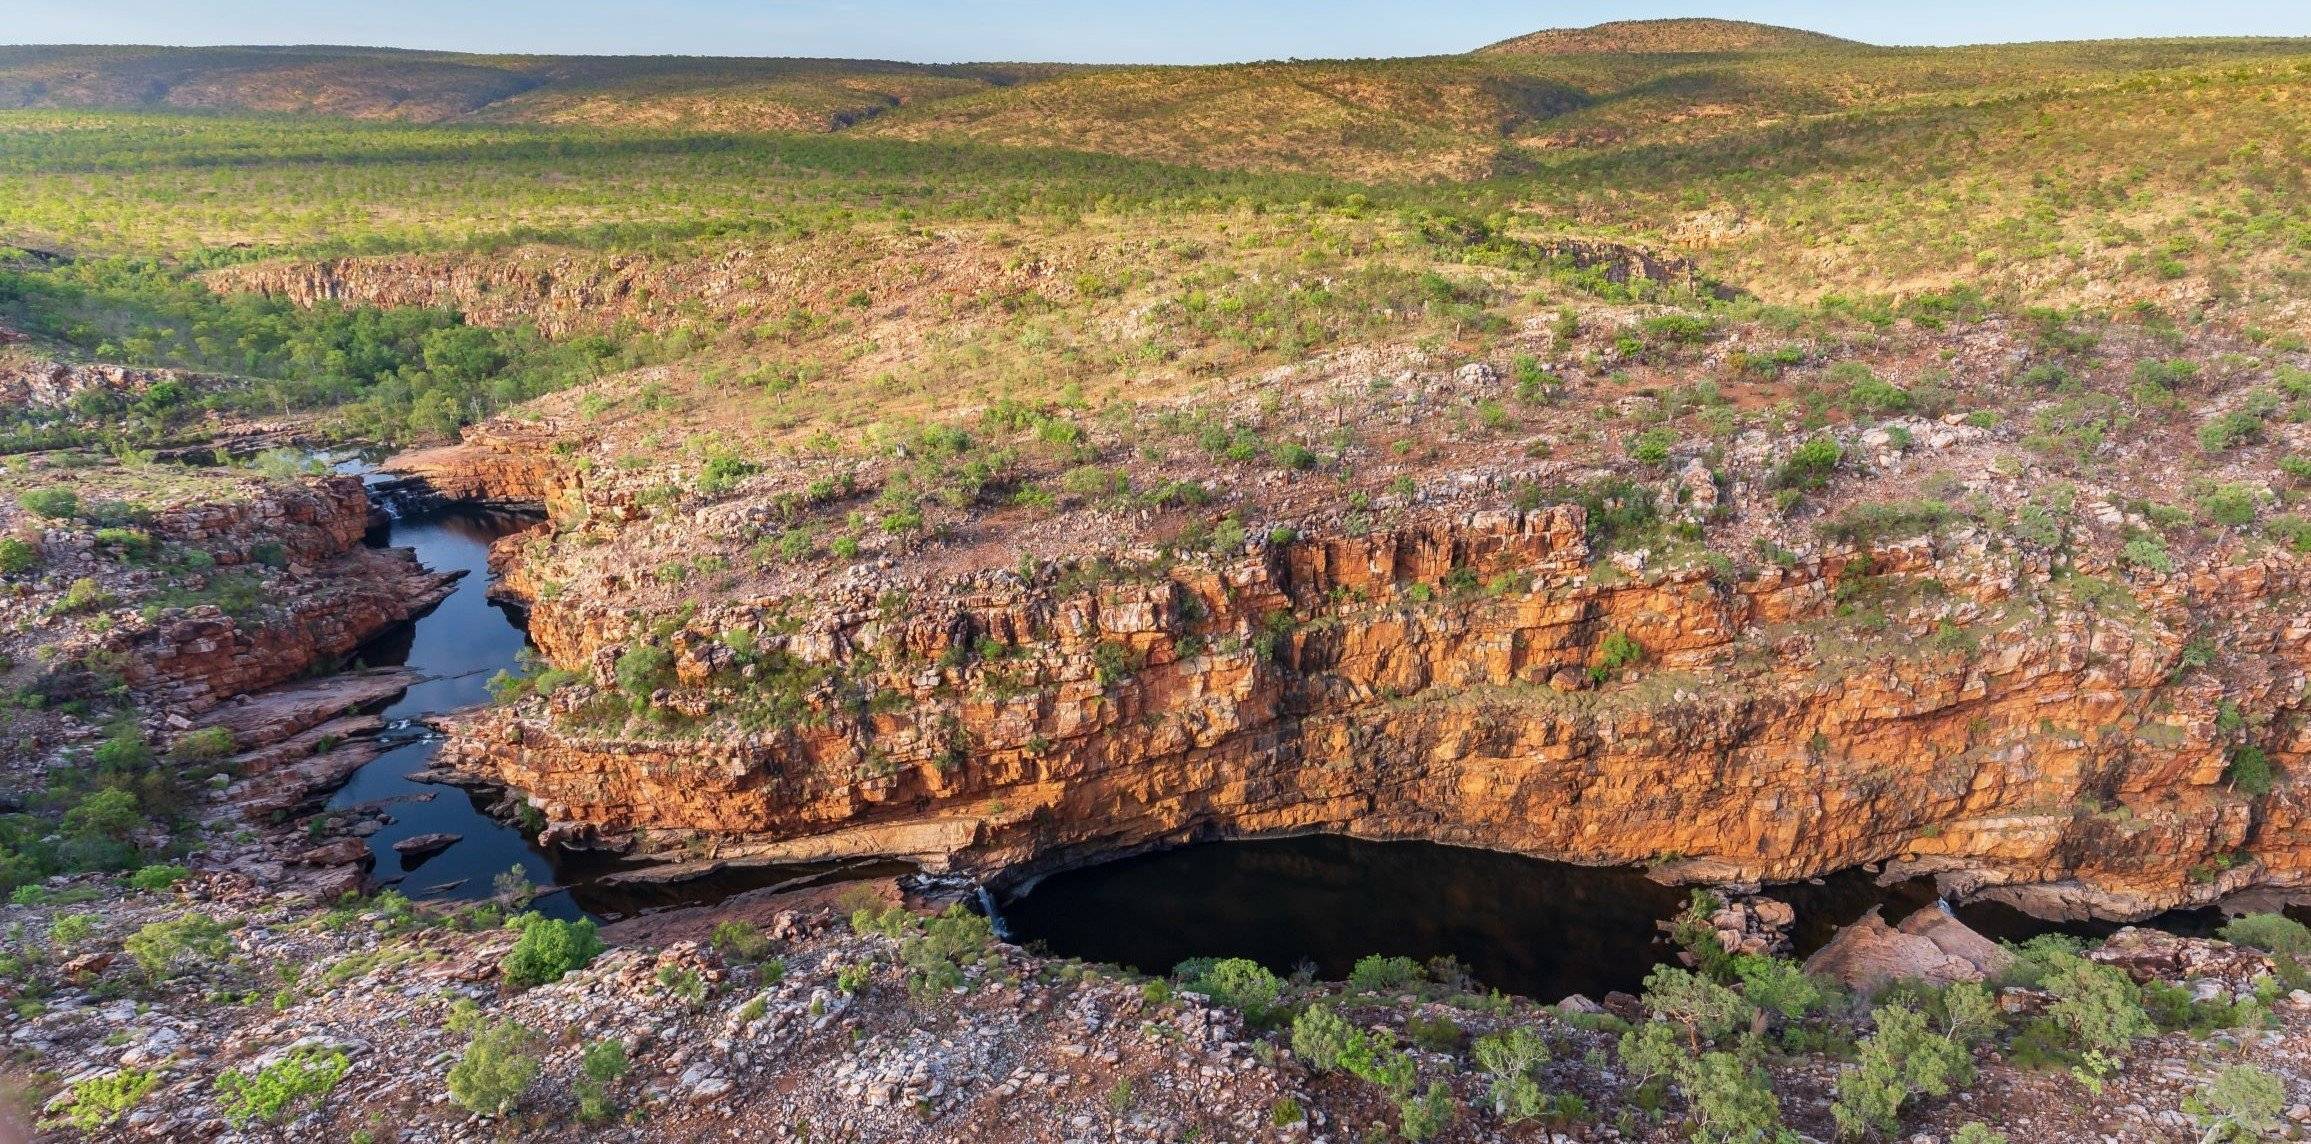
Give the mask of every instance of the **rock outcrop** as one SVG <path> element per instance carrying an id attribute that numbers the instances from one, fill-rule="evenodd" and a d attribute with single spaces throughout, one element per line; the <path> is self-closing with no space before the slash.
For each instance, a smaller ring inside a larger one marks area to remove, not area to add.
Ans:
<path id="1" fill-rule="evenodd" d="M 1992 978 L 2011 962 L 2011 955 L 1940 908 L 1930 905 L 1905 918 L 1899 926 L 1889 926 L 1874 907 L 1861 921 L 1841 929 L 1830 942 L 1807 959 L 1802 967 L 1807 974 L 1828 977 L 1851 989 L 1867 993 L 1899 980 L 1915 980 L 1941 985 Z"/>
<path id="2" fill-rule="evenodd" d="M 2232 739 L 2215 730 L 2220 704 L 2282 716 L 2295 710 L 2311 649 L 2311 622 L 2284 602 L 2303 587 L 2303 562 L 2269 553 L 2130 583 L 2122 607 L 1974 534 L 1822 555 L 1731 583 L 1708 567 L 1594 569 L 1580 508 L 1472 513 L 1370 534 L 1307 536 L 1214 566 L 1186 564 L 1026 583 L 1001 570 L 931 586 L 896 610 L 862 592 L 791 601 L 710 602 L 666 641 L 672 676 L 643 701 L 665 736 L 600 714 L 623 649 L 649 636 L 631 611 L 604 599 L 533 599 L 532 636 L 556 664 L 588 670 L 596 686 L 471 720 L 443 759 L 528 793 L 565 835 L 657 847 L 700 836 L 716 857 L 806 859 L 883 854 L 1007 877 L 1189 839 L 1313 831 L 1432 840 L 1590 863 L 1650 863 L 1669 876 L 1701 881 L 1794 879 L 1883 860 L 1899 875 L 1938 874 L 1954 889 L 2065 884 L 2095 913 L 2129 918 L 2258 884 L 2299 885 L 2311 872 L 2311 832 L 2291 791 L 2251 798 L 2223 780 Z M 2182 670 L 2184 636 L 2214 610 L 2239 620 L 2252 672 L 2228 683 Z M 1866 592 L 1893 602 L 1880 629 L 1841 624 L 1839 601 Z M 2269 736 L 2271 758 L 2290 766 L 2310 745 L 2289 732 Z M 755 648 L 744 665 L 719 634 L 736 631 Z"/>

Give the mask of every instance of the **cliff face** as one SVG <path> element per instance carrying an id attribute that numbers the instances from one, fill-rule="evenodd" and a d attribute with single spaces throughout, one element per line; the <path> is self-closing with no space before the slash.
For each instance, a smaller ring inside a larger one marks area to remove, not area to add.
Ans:
<path id="1" fill-rule="evenodd" d="M 393 625 L 414 617 L 444 599 L 457 577 L 428 572 L 408 550 L 364 547 L 370 504 L 359 477 L 334 477 L 304 484 L 274 487 L 249 500 L 179 506 L 157 514 L 150 527 L 154 536 L 208 552 L 221 568 L 278 562 L 264 607 L 234 615 L 215 604 L 169 607 L 121 624 L 105 636 L 124 681 L 174 710 L 198 712 L 233 696 L 278 684 L 329 666 Z"/>
<path id="2" fill-rule="evenodd" d="M 846 596 L 705 606 L 670 638 L 673 679 L 646 700 L 666 734 L 600 718 L 592 688 L 474 717 L 443 758 L 529 793 L 565 836 L 669 851 L 701 837 L 714 855 L 796 859 L 878 853 L 1011 878 L 1167 841 L 1301 831 L 1434 840 L 1590 863 L 1650 863 L 1692 880 L 1792 879 L 1881 860 L 1974 887 L 2024 887 L 2039 906 L 2132 916 L 2254 885 L 2298 885 L 2311 871 L 2311 831 L 2289 790 L 2254 799 L 2224 782 L 2230 751 L 2252 738 L 2284 770 L 2311 748 L 2295 719 L 2311 650 L 2301 562 L 2281 556 L 2241 557 L 2131 584 L 2065 571 L 1972 534 L 1813 558 L 1729 584 L 1706 569 L 1594 568 L 1580 508 L 1471 513 L 1369 534 L 1306 537 L 1218 567 L 1153 566 L 1077 588 L 994 571 L 905 602 Z M 532 634 L 556 663 L 587 666 L 605 687 L 641 623 L 611 602 L 537 599 Z M 2211 613 L 2241 634 L 2226 677 L 2195 669 L 2185 641 Z M 769 706 L 801 717 L 730 718 Z M 715 634 L 746 630 L 744 656 Z"/>

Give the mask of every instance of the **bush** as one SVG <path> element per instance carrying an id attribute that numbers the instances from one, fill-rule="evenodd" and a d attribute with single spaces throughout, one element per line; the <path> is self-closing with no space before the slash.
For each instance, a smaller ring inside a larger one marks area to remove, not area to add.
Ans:
<path id="1" fill-rule="evenodd" d="M 639 644 L 626 650 L 616 661 L 615 677 L 620 688 L 629 694 L 638 697 L 646 697 L 665 683 L 672 664 L 672 655 L 663 649 L 650 644 Z"/>
<path id="2" fill-rule="evenodd" d="M 1781 1131 L 1781 1107 L 1763 1070 L 1736 1054 L 1725 1052 L 1703 1053 L 1680 1081 L 1686 1092 L 1693 1123 L 1692 1140 L 1699 1144 L 1741 1144 L 1778 1139 Z"/>
<path id="3" fill-rule="evenodd" d="M 2124 563 L 2163 574 L 2171 573 L 2175 567 L 2162 542 L 2152 537 L 2137 537 L 2126 542 L 2121 551 L 2121 558 Z"/>
<path id="4" fill-rule="evenodd" d="M 616 1110 L 609 1099 L 607 1086 L 626 1074 L 629 1062 L 623 1045 L 618 1040 L 604 1040 L 587 1046 L 581 1057 L 582 1075 L 574 1085 L 579 1101 L 579 1117 L 586 1123 L 599 1123 L 610 1119 Z"/>
<path id="5" fill-rule="evenodd" d="M 1931 500 L 1905 500 L 1893 502 L 1858 504 L 1850 507 L 1821 527 L 1822 536 L 1831 540 L 1868 546 L 1883 540 L 1896 540 L 1931 534 L 1962 515 L 1943 502 Z"/>
<path id="6" fill-rule="evenodd" d="M 11 537 L 0 539 L 0 574 L 19 574 L 34 570 L 40 564 L 40 552 L 36 546 L 23 540 Z"/>
<path id="7" fill-rule="evenodd" d="M 2116 1052 L 2125 1048 L 2136 1038 L 2156 1034 L 2156 1027 L 2142 1004 L 2141 991 L 2121 970 L 2073 955 L 2057 955 L 2052 972 L 2046 976 L 2041 986 L 2057 999 L 2047 1010 L 2046 1017 L 2066 1033 L 2071 1048 L 2084 1051 Z"/>
<path id="8" fill-rule="evenodd" d="M 73 580 L 57 604 L 57 610 L 64 614 L 78 614 L 97 611 L 110 607 L 115 599 L 94 578 L 82 577 Z"/>
<path id="9" fill-rule="evenodd" d="M 1457 1118 L 1459 1109 L 1450 1089 L 1441 1082 L 1431 1082 L 1426 1091 L 1417 1097 L 1407 1096 L 1399 1100 L 1400 1134 L 1405 1140 L 1417 1142 L 1431 1139 L 1448 1128 Z"/>
<path id="10" fill-rule="evenodd" d="M 2244 915 L 2229 922 L 2221 928 L 2220 935 L 2224 940 L 2277 955 L 2302 958 L 2311 956 L 2311 928 L 2279 913 L 2256 913 Z"/>
<path id="11" fill-rule="evenodd" d="M 1899 1113 L 1904 1104 L 1919 1095 L 1941 1097 L 1972 1083 L 1975 1073 L 1970 1047 L 1957 1039 L 1930 1031 L 1926 1014 L 1894 1004 L 1874 1010 L 1875 1031 L 1860 1043 L 1858 1063 L 1841 1071 L 1836 1083 L 1837 1096 L 1831 1110 L 1841 1136 L 1857 1137 L 1874 1131 L 1890 1137 L 1900 1131 Z"/>
<path id="12" fill-rule="evenodd" d="M 1306 1008 L 1293 1021 L 1291 1036 L 1291 1051 L 1312 1069 L 1322 1072 L 1337 1068 L 1350 1047 L 1363 1039 L 1364 1034 L 1327 1006 L 1319 1003 Z"/>
<path id="13" fill-rule="evenodd" d="M 1812 490 L 1824 487 L 1843 459 L 1845 453 L 1835 440 L 1827 436 L 1818 436 L 1808 440 L 1796 448 L 1777 471 L 1774 483 L 1778 488 L 1794 490 Z"/>
<path id="14" fill-rule="evenodd" d="M 233 754 L 236 742 L 230 730 L 220 726 L 197 729 L 180 736 L 171 747 L 169 753 L 172 760 L 188 764 L 214 762 Z"/>
<path id="15" fill-rule="evenodd" d="M 756 925 L 747 921 L 734 919 L 718 923 L 711 932 L 710 941 L 713 947 L 727 956 L 749 961 L 759 961 L 769 954 L 771 942 Z"/>
<path id="16" fill-rule="evenodd" d="M 451 1069 L 446 1079 L 451 1099 L 466 1110 L 487 1115 L 500 1115 L 516 1106 L 537 1080 L 541 1066 L 533 1054 L 539 1037 L 531 1030 L 510 1020 L 479 1027 L 460 1060 Z"/>
<path id="17" fill-rule="evenodd" d="M 127 939 L 124 948 L 149 978 L 158 981 L 222 959 L 230 952 L 229 930 L 224 924 L 204 914 L 192 913 L 176 920 L 149 923 Z"/>
<path id="18" fill-rule="evenodd" d="M 71 1102 L 63 1117 L 68 1123 L 85 1133 L 91 1133 L 111 1123 L 133 1108 L 159 1083 L 160 1075 L 157 1071 L 124 1069 L 117 1072 L 80 1081 L 70 1087 Z"/>
<path id="19" fill-rule="evenodd" d="M 75 516 L 79 510 L 78 497 L 73 489 L 61 487 L 47 487 L 26 491 L 19 496 L 18 501 L 21 507 L 34 514 L 48 519 L 66 519 Z"/>
<path id="20" fill-rule="evenodd" d="M 2210 1083 L 2185 1101 L 2187 1108 L 2207 1131 L 2204 1141 L 2242 1140 L 2248 1141 L 2272 1138 L 2282 1126 L 2282 1115 L 2288 1095 L 2280 1078 L 2254 1065 L 2230 1065 L 2219 1071 Z"/>
<path id="21" fill-rule="evenodd" d="M 1422 975 L 1417 963 L 1407 957 L 1385 957 L 1378 955 L 1370 955 L 1358 960 L 1352 968 L 1348 980 L 1350 987 L 1360 992 L 1373 993 L 1402 989 L 1420 980 Z"/>
<path id="22" fill-rule="evenodd" d="M 1491 1080 L 1490 1096 L 1494 1112 L 1505 1122 L 1512 1124 L 1540 1118 L 1548 1105 L 1538 1084 L 1540 1067 L 1551 1057 L 1546 1041 L 1532 1028 L 1518 1026 L 1504 1032 L 1480 1037 L 1473 1045 L 1474 1059 Z"/>
<path id="23" fill-rule="evenodd" d="M 2254 745 L 2241 745 L 2233 750 L 2224 774 L 2225 781 L 2233 789 L 2250 797 L 2260 797 L 2270 794 L 2275 787 L 2276 778 L 2267 753 Z"/>
<path id="24" fill-rule="evenodd" d="M 530 913 L 513 919 L 508 925 L 521 929 L 520 936 L 500 965 L 508 984 L 516 988 L 526 988 L 558 981 L 567 973 L 585 966 L 605 948 L 598 936 L 596 924 L 589 919 L 565 921 Z"/>
<path id="25" fill-rule="evenodd" d="M 1185 983 L 1188 989 L 1205 994 L 1218 1003 L 1244 1012 L 1248 1020 L 1258 1023 L 1270 1015 L 1282 992 L 1282 982 L 1271 972 L 1257 962 L 1239 957 L 1214 962 Z"/>
<path id="26" fill-rule="evenodd" d="M 127 877 L 126 882 L 130 888 L 145 891 L 166 891 L 190 875 L 190 870 L 184 866 L 169 864 L 154 864 L 142 867 Z"/>
<path id="27" fill-rule="evenodd" d="M 2237 445 L 2252 443 L 2260 439 L 2264 430 L 2263 418 L 2244 411 L 2234 411 L 2216 416 L 2202 425 L 2197 434 L 2200 449 L 2209 454 L 2219 454 Z"/>
<path id="28" fill-rule="evenodd" d="M 277 1122 L 290 1107 L 310 1096 L 317 1101 L 333 1089 L 351 1067 L 344 1051 L 311 1044 L 297 1047 L 277 1061 L 254 1072 L 230 1071 L 219 1076 L 215 1083 L 219 1108 L 236 1127 L 246 1127 L 254 1121 Z"/>

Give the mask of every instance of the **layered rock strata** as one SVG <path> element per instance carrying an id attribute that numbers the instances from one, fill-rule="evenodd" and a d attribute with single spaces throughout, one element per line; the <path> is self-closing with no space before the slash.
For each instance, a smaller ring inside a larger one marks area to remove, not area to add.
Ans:
<path id="1" fill-rule="evenodd" d="M 2127 918 L 2257 885 L 2298 886 L 2311 868 L 2301 802 L 2285 785 L 2260 798 L 2225 780 L 2233 753 L 2251 745 L 2284 773 L 2310 748 L 2297 719 L 2311 643 L 2300 560 L 2232 553 L 2172 577 L 2065 568 L 1972 532 L 1865 551 L 1835 551 L 1734 579 L 1710 568 L 1596 563 L 1578 506 L 1446 516 L 1385 531 L 1252 545 L 1239 560 L 1036 577 L 997 570 L 932 586 L 898 603 L 855 591 L 795 600 L 707 603 L 665 639 L 674 676 L 642 700 L 648 722 L 602 714 L 622 654 L 652 636 L 615 600 L 534 599 L 533 636 L 551 659 L 594 680 L 521 708 L 477 714 L 443 758 L 528 793 L 567 838 L 773 860 L 885 855 L 1006 878 L 1186 839 L 1318 831 L 1478 846 L 1587 863 L 1644 863 L 1691 880 L 1780 880 L 1886 860 L 1895 874 L 1939 873 L 1953 890 L 2048 886 L 2064 908 Z M 2184 645 L 2214 615 L 2230 634 L 2223 673 L 2194 668 Z"/>

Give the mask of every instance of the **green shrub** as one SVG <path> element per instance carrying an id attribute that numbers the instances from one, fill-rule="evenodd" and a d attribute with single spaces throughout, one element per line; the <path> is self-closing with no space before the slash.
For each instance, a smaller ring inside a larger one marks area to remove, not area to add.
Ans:
<path id="1" fill-rule="evenodd" d="M 771 940 L 763 934 L 759 927 L 748 921 L 733 919 L 718 923 L 711 932 L 710 939 L 712 946 L 726 956 L 747 961 L 760 961 L 770 952 Z"/>
<path id="2" fill-rule="evenodd" d="M 1419 981 L 1422 975 L 1418 965 L 1408 957 L 1386 957 L 1378 955 L 1369 955 L 1358 960 L 1352 968 L 1348 980 L 1349 986 L 1360 992 L 1373 993 L 1403 989 Z"/>
<path id="3" fill-rule="evenodd" d="M 500 965 L 506 981 L 515 988 L 527 988 L 560 980 L 565 974 L 585 966 L 605 948 L 598 936 L 596 924 L 590 919 L 566 921 L 529 913 L 513 919 L 509 925 L 520 929 L 520 936 Z"/>
<path id="4" fill-rule="evenodd" d="M 102 610 L 110 607 L 116 598 L 92 578 L 83 577 L 73 580 L 57 604 L 57 610 L 64 614 L 79 614 Z"/>
<path id="5" fill-rule="evenodd" d="M 2081 1051 L 2117 1052 L 2137 1038 L 2155 1034 L 2157 1030 L 2142 1003 L 2140 989 L 2121 970 L 2073 955 L 2056 955 L 2052 970 L 2043 980 L 2042 987 L 2057 998 L 2048 1008 L 2045 1016 L 2066 1033 L 2071 1047 Z"/>
<path id="6" fill-rule="evenodd" d="M 50 519 L 66 519 L 75 516 L 79 510 L 79 503 L 76 492 L 69 488 L 53 486 L 29 490 L 21 494 L 18 499 L 20 506 L 33 514 Z"/>
<path id="7" fill-rule="evenodd" d="M 20 539 L 9 537 L 0 539 L 0 574 L 19 574 L 35 570 L 40 564 L 39 547 Z"/>
<path id="8" fill-rule="evenodd" d="M 2199 447 L 2208 454 L 2220 454 L 2237 445 L 2253 443 L 2261 438 L 2265 427 L 2263 419 L 2249 412 L 2233 411 L 2216 416 L 2203 424 L 2197 432 Z"/>
<path id="9" fill-rule="evenodd" d="M 157 1086 L 161 1078 L 156 1070 L 124 1069 L 116 1072 L 79 1081 L 70 1088 L 71 1102 L 64 1114 L 65 1121 L 86 1134 L 110 1124 L 137 1106 L 145 1096 Z"/>
<path id="10" fill-rule="evenodd" d="M 448 1073 L 447 1082 L 450 1098 L 462 1108 L 486 1115 L 500 1115 L 514 1108 L 535 1083 L 542 1068 L 534 1054 L 539 1038 L 535 1032 L 511 1020 L 479 1026 L 461 1058 Z"/>
<path id="11" fill-rule="evenodd" d="M 2223 926 L 2219 934 L 2224 940 L 2277 955 L 2302 958 L 2311 956 L 2311 928 L 2282 914 L 2270 913 L 2252 913 L 2234 919 Z"/>
<path id="12" fill-rule="evenodd" d="M 579 1117 L 584 1123 L 597 1124 L 611 1119 L 617 1112 L 609 1097 L 607 1088 L 626 1073 L 629 1063 L 623 1044 L 616 1040 L 603 1040 L 587 1046 L 581 1057 L 582 1076 L 573 1085 L 579 1099 Z"/>
<path id="13" fill-rule="evenodd" d="M 1818 435 L 1798 446 L 1777 470 L 1774 483 L 1778 488 L 1792 490 L 1812 490 L 1824 487 L 1844 458 L 1844 451 L 1833 438 Z"/>
<path id="14" fill-rule="evenodd" d="M 2268 756 L 2260 747 L 2249 744 L 2234 748 L 2223 778 L 2231 788 L 2250 797 L 2260 797 L 2270 794 L 2275 787 L 2276 777 Z"/>
<path id="15" fill-rule="evenodd" d="M 152 864 L 140 868 L 126 878 L 127 885 L 133 889 L 145 891 L 164 891 L 170 889 L 191 874 L 187 867 L 171 864 Z"/>
<path id="16" fill-rule="evenodd" d="M 333 1089 L 351 1067 L 344 1051 L 311 1044 L 296 1047 L 277 1061 L 253 1072 L 229 1071 L 219 1076 L 214 1085 L 220 1109 L 235 1126 L 245 1128 L 254 1121 L 277 1122 L 291 1107 L 309 1097 L 317 1101 Z"/>
<path id="17" fill-rule="evenodd" d="M 1875 1132 L 1891 1137 L 1900 1131 L 1899 1112 L 1906 1103 L 1920 1095 L 1941 1097 L 1971 1084 L 1976 1073 L 1970 1047 L 1961 1040 L 1931 1031 L 1926 1014 L 1897 1004 L 1873 1010 L 1874 1032 L 1860 1042 L 1858 1062 L 1840 1072 L 1831 1111 L 1841 1136 L 1856 1137 Z M 1973 986 L 1986 1005 L 1988 994 Z"/>
<path id="18" fill-rule="evenodd" d="M 174 920 L 148 923 L 126 940 L 124 948 L 150 979 L 159 981 L 223 959 L 230 951 L 229 930 L 224 924 L 204 914 L 191 913 Z"/>
<path id="19" fill-rule="evenodd" d="M 671 653 L 654 645 L 643 642 L 627 649 L 617 658 L 614 675 L 621 689 L 637 698 L 646 697 L 668 682 L 672 661 Z"/>
<path id="20" fill-rule="evenodd" d="M 1274 974 L 1258 963 L 1249 959 L 1232 958 L 1215 961 L 1184 983 L 1186 988 L 1207 995 L 1218 1003 L 1244 1012 L 1248 1020 L 1259 1023 L 1271 1013 L 1282 992 L 1282 983 Z"/>
<path id="21" fill-rule="evenodd" d="M 1696 1048 L 1749 1026 L 1756 1011 L 1744 997 L 1708 978 L 1679 968 L 1664 966 L 1655 968 L 1645 979 L 1642 1002 L 1646 1009 L 1683 1029 L 1689 1046 Z"/>
<path id="22" fill-rule="evenodd" d="M 2128 540 L 2121 549 L 2121 558 L 2124 563 L 2163 574 L 2170 573 L 2174 570 L 2174 565 L 2163 543 L 2156 538 L 2144 536 Z"/>
<path id="23" fill-rule="evenodd" d="M 1790 1021 L 1801 1019 L 1825 999 L 1825 990 L 1820 982 L 1804 973 L 1797 963 L 1785 959 L 1744 954 L 1735 956 L 1731 963 L 1732 972 L 1741 981 L 1741 994 L 1752 1006 Z"/>
<path id="24" fill-rule="evenodd" d="M 1472 1047 L 1473 1058 L 1490 1079 L 1490 1097 L 1494 1112 L 1505 1122 L 1513 1124 L 1538 1119 L 1545 1111 L 1547 1102 L 1539 1085 L 1540 1068 L 1551 1058 L 1547 1043 L 1539 1033 L 1529 1027 L 1517 1026 L 1506 1031 L 1477 1038 Z"/>
<path id="25" fill-rule="evenodd" d="M 218 726 L 190 731 L 179 737 L 171 747 L 169 752 L 171 759 L 180 763 L 193 764 L 218 761 L 232 754 L 236 744 L 231 731 L 224 727 Z"/>
<path id="26" fill-rule="evenodd" d="M 1782 1133 L 1780 1104 L 1763 1070 L 1737 1054 L 1711 1051 L 1702 1055 L 1679 1081 L 1686 1092 L 1692 1123 L 1692 1140 L 1697 1144 L 1739 1144 L 1777 1140 Z"/>
<path id="27" fill-rule="evenodd" d="M 2251 1064 L 2224 1066 L 2208 1084 L 2185 1101 L 2185 1108 L 2207 1131 L 2203 1141 L 2253 1141 L 2273 1138 L 2283 1126 L 2282 1115 L 2287 1103 L 2287 1089 L 2279 1077 Z"/>
<path id="28" fill-rule="evenodd" d="M 1339 1066 L 1342 1055 L 1366 1036 L 1329 1007 L 1320 1003 L 1308 1006 L 1293 1020 L 1290 1043 L 1292 1052 L 1312 1069 L 1319 1071 L 1329 1071 Z"/>
<path id="29" fill-rule="evenodd" d="M 1416 1142 L 1429 1140 L 1448 1129 L 1457 1118 L 1459 1109 L 1450 1089 L 1441 1082 L 1432 1082 L 1421 1095 L 1403 1097 L 1399 1101 L 1400 1134 L 1404 1140 Z"/>

